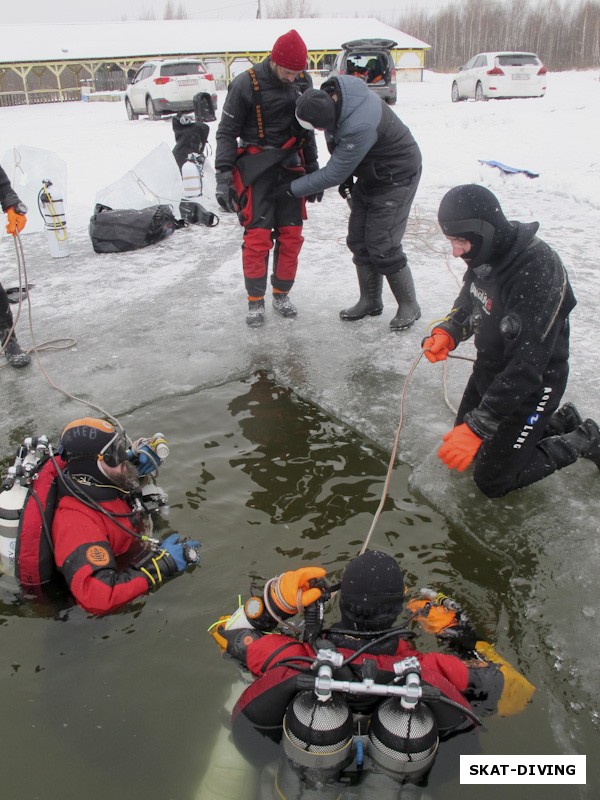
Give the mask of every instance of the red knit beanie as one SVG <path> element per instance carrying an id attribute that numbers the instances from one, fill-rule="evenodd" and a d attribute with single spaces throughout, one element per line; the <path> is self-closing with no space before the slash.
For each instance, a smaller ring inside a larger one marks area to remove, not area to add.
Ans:
<path id="1" fill-rule="evenodd" d="M 271 51 L 271 61 L 285 69 L 293 71 L 303 71 L 307 66 L 307 48 L 304 42 L 296 30 L 292 29 L 277 39 Z"/>

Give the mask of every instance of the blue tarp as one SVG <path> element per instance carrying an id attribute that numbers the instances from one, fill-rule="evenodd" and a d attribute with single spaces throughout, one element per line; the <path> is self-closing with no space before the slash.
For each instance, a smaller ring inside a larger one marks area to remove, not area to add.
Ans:
<path id="1" fill-rule="evenodd" d="M 497 161 L 479 160 L 479 163 L 498 168 L 502 171 L 508 174 L 512 174 L 521 173 L 526 175 L 530 178 L 534 178 L 539 177 L 539 174 L 526 169 L 514 168 Z"/>

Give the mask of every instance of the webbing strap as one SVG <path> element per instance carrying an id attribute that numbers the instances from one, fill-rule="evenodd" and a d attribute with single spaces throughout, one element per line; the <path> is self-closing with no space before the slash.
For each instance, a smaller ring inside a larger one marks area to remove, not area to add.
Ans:
<path id="1" fill-rule="evenodd" d="M 255 99 L 255 107 L 257 119 L 258 135 L 260 141 L 265 138 L 262 114 L 261 101 L 261 91 L 255 72 L 253 68 L 249 68 L 248 72 L 249 72 L 252 82 Z"/>

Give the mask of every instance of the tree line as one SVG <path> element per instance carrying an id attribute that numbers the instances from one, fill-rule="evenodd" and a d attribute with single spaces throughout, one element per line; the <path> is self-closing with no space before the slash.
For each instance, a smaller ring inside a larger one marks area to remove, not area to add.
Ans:
<path id="1" fill-rule="evenodd" d="M 390 24 L 394 27 L 431 45 L 426 57 L 427 68 L 444 72 L 453 71 L 479 52 L 506 50 L 536 52 L 548 69 L 553 71 L 598 68 L 600 64 L 600 0 L 581 0 L 578 5 L 565 6 L 558 0 L 546 0 L 534 3 L 529 0 L 510 0 L 501 4 L 495 0 L 466 0 L 460 4 L 447 6 L 435 13 L 414 10 L 397 17 Z"/>

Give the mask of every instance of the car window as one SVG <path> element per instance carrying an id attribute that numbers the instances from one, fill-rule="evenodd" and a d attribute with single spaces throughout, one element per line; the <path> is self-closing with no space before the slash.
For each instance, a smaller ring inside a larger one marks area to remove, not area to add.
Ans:
<path id="1" fill-rule="evenodd" d="M 165 77 L 169 77 L 185 75 L 206 74 L 206 70 L 202 64 L 198 62 L 179 62 L 177 63 L 162 65 L 161 68 L 160 74 Z"/>
<path id="2" fill-rule="evenodd" d="M 479 68 L 487 66 L 487 56 L 485 55 L 480 55 L 475 61 L 474 67 Z"/>
<path id="3" fill-rule="evenodd" d="M 472 69 L 478 57 L 476 56 L 471 59 L 467 62 L 463 68 L 463 70 L 465 70 Z"/>
<path id="4" fill-rule="evenodd" d="M 512 54 L 504 54 L 497 57 L 497 62 L 499 66 L 513 66 L 536 65 L 540 63 L 538 58 L 534 54 L 518 53 Z"/>

